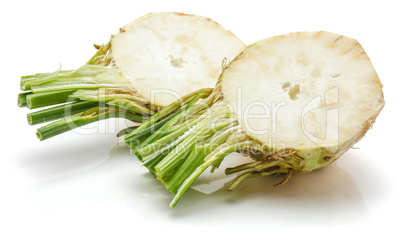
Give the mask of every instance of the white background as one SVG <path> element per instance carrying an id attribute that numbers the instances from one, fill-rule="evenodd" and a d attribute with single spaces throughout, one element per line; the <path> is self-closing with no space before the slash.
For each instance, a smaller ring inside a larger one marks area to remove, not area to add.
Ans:
<path id="1" fill-rule="evenodd" d="M 252 238 L 285 240 L 296 238 L 303 240 L 367 239 L 378 238 L 390 240 L 401 238 L 400 230 L 402 170 L 400 116 L 401 77 L 402 61 L 401 7 L 398 1 L 233 1 L 82 1 L 4 1 L 0 2 L 1 48 L 1 104 L 0 221 L 0 240 L 132 240 L 139 239 L 188 240 Z M 218 191 L 209 195 L 191 189 L 175 209 L 167 207 L 172 197 L 140 164 L 124 146 L 116 145 L 115 131 L 124 127 L 124 121 L 94 124 L 77 133 L 68 133 L 40 143 L 35 136 L 36 127 L 30 127 L 26 122 L 27 109 L 18 109 L 16 101 L 21 75 L 53 71 L 61 64 L 64 69 L 76 68 L 87 61 L 94 52 L 92 43 L 103 43 L 122 26 L 151 11 L 177 11 L 207 16 L 229 29 L 247 44 L 269 37 L 295 31 L 314 30 L 327 30 L 358 39 L 368 54 L 384 86 L 386 105 L 373 128 L 357 146 L 361 149 L 350 150 L 335 164 L 317 172 L 293 177 L 286 186 L 274 189 L 271 185 L 279 180 L 275 177 L 250 180 L 241 185 L 236 192 Z M 101 133 L 90 135 L 82 135 L 94 131 Z"/>

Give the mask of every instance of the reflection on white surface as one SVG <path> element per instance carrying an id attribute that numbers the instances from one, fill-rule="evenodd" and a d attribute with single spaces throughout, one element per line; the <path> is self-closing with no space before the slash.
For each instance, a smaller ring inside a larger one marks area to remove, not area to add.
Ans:
<path id="1" fill-rule="evenodd" d="M 241 224 L 251 220 L 257 224 L 274 226 L 283 224 L 332 226 L 330 225 L 346 225 L 365 221 L 368 217 L 368 211 L 359 189 L 353 178 L 341 168 L 334 165 L 325 168 L 308 174 L 294 175 L 286 185 L 274 189 L 272 185 L 282 180 L 282 176 L 264 177 L 249 179 L 244 182 L 233 192 L 229 192 L 222 188 L 209 194 L 216 184 L 222 185 L 227 180 L 219 181 L 222 176 L 218 173 L 211 177 L 203 175 L 196 185 L 202 192 L 190 189 L 179 202 L 176 208 L 169 208 L 168 205 L 173 197 L 139 162 L 129 151 L 127 147 L 116 147 L 110 153 L 110 157 L 98 166 L 88 170 L 56 178 L 38 184 L 28 189 L 24 198 L 30 207 L 42 215 L 59 216 L 77 214 L 84 218 L 89 209 L 104 210 L 105 206 L 113 205 L 113 210 L 122 209 L 131 215 L 133 219 L 139 218 L 154 222 L 164 222 L 168 220 L 183 224 L 195 222 L 206 225 L 223 224 Z M 235 161 L 246 160 L 239 155 L 233 155 L 223 162 L 228 166 Z M 203 182 L 210 182 L 209 186 L 199 186 Z M 219 182 L 213 183 L 214 179 Z"/>

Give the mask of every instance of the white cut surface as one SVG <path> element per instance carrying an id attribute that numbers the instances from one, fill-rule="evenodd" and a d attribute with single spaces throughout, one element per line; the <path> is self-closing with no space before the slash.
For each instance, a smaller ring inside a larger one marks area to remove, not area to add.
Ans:
<path id="1" fill-rule="evenodd" d="M 314 148 L 318 146 L 325 147 L 336 153 L 339 148 L 348 148 L 360 139 L 381 110 L 384 104 L 382 86 L 374 69 L 368 57 L 359 43 L 355 40 L 347 37 L 332 33 L 322 31 L 318 32 L 298 32 L 262 40 L 250 46 L 229 65 L 221 76 L 221 82 L 224 99 L 230 103 L 243 128 L 248 135 L 276 149 L 287 148 L 303 149 Z"/>
<path id="2" fill-rule="evenodd" d="M 153 103 L 160 106 L 166 106 L 185 95 L 202 88 L 214 88 L 222 70 L 222 63 L 225 58 L 230 61 L 247 47 L 233 34 L 217 23 L 208 18 L 199 16 L 177 13 L 150 13 L 124 27 L 120 32 L 112 37 L 112 55 L 117 65 L 129 79 L 138 92 Z"/>

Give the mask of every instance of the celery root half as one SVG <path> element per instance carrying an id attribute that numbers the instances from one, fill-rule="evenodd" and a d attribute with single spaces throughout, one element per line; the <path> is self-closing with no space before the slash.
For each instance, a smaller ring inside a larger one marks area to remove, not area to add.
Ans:
<path id="1" fill-rule="evenodd" d="M 86 64 L 76 70 L 61 70 L 49 73 L 43 73 L 21 77 L 21 90 L 26 91 L 18 95 L 18 105 L 32 109 L 57 105 L 49 109 L 37 111 L 28 115 L 29 124 L 33 125 L 60 119 L 55 122 L 38 129 L 37 136 L 42 140 L 72 129 L 76 127 L 106 118 L 121 117 L 140 123 L 147 119 L 162 108 L 183 97 L 197 95 L 197 90 L 204 88 L 213 88 L 222 70 L 222 63 L 226 60 L 233 60 L 246 46 L 237 37 L 217 23 L 207 17 L 178 13 L 149 13 L 120 29 L 118 33 L 111 36 L 110 42 L 100 46 L 95 46 L 98 50 Z"/>
<path id="2" fill-rule="evenodd" d="M 255 161 L 226 169 L 226 174 L 239 174 L 228 187 L 229 191 L 235 189 L 243 180 L 253 177 L 277 174 L 285 174 L 284 180 L 275 186 L 279 186 L 287 182 L 292 174 L 309 172 L 326 166 L 332 163 L 362 138 L 374 122 L 384 105 L 382 86 L 376 73 L 366 53 L 356 40 L 329 32 L 297 32 L 262 40 L 249 46 L 224 69 L 216 87 L 210 96 L 203 101 L 190 102 L 161 122 L 156 118 L 152 118 L 139 128 L 126 136 L 126 141 L 144 164 L 175 196 L 170 206 L 175 206 L 184 193 L 198 176 L 210 166 L 213 170 L 219 166 L 225 156 L 235 151 L 251 157 Z M 152 134 L 148 134 L 151 127 L 158 129 Z"/>

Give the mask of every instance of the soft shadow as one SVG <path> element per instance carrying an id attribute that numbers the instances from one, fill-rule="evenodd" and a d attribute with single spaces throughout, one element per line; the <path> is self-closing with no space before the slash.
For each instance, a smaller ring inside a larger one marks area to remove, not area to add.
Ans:
<path id="1" fill-rule="evenodd" d="M 193 190 L 189 191 L 181 200 L 172 215 L 177 218 L 189 215 L 194 215 L 194 212 L 207 213 L 213 214 L 217 210 L 226 210 L 223 212 L 241 212 L 242 217 L 247 218 L 252 218 L 261 217 L 265 222 L 284 223 L 295 223 L 298 225 L 347 225 L 353 223 L 359 223 L 368 219 L 368 211 L 358 186 L 353 178 L 341 168 L 335 165 L 331 165 L 327 167 L 307 174 L 295 175 L 284 185 L 280 187 L 273 187 L 273 184 L 280 182 L 284 176 L 278 176 L 260 177 L 244 181 L 237 189 L 232 192 L 228 192 L 224 187 L 209 195 Z"/>
<path id="2" fill-rule="evenodd" d="M 31 183 L 38 183 L 49 180 L 58 178 L 91 169 L 105 162 L 109 157 L 109 152 L 117 142 L 117 138 L 112 134 L 82 135 L 78 136 L 73 133 L 67 133 L 42 142 L 34 142 L 29 148 L 25 148 L 23 152 L 17 153 L 14 164 L 23 175 Z"/>
<path id="3" fill-rule="evenodd" d="M 354 179 L 340 167 L 333 165 L 311 173 L 293 176 L 286 185 L 276 188 L 272 185 L 282 180 L 283 176 L 262 177 L 246 180 L 234 192 L 229 192 L 223 187 L 210 194 L 203 193 L 206 187 L 200 189 L 200 180 L 197 185 L 199 190 L 189 189 L 175 208 L 169 208 L 169 204 L 173 197 L 158 180 L 143 167 L 139 161 L 130 153 L 128 148 L 116 146 L 111 152 L 108 159 L 92 169 L 46 181 L 32 187 L 28 191 L 28 198 L 34 207 L 47 213 L 66 209 L 77 210 L 91 206 L 104 205 L 111 203 L 124 203 L 124 207 L 138 215 L 146 217 L 154 215 L 155 220 L 168 220 L 179 223 L 184 222 L 213 223 L 218 224 L 230 220 L 237 223 L 247 222 L 252 220 L 263 225 L 295 224 L 299 226 L 307 225 L 330 226 L 348 225 L 365 221 L 368 216 L 368 212 L 359 189 Z M 211 182 L 207 178 L 201 177 L 201 181 Z M 222 180 L 219 175 L 214 181 Z M 225 162 L 230 163 L 232 159 L 228 158 Z"/>

